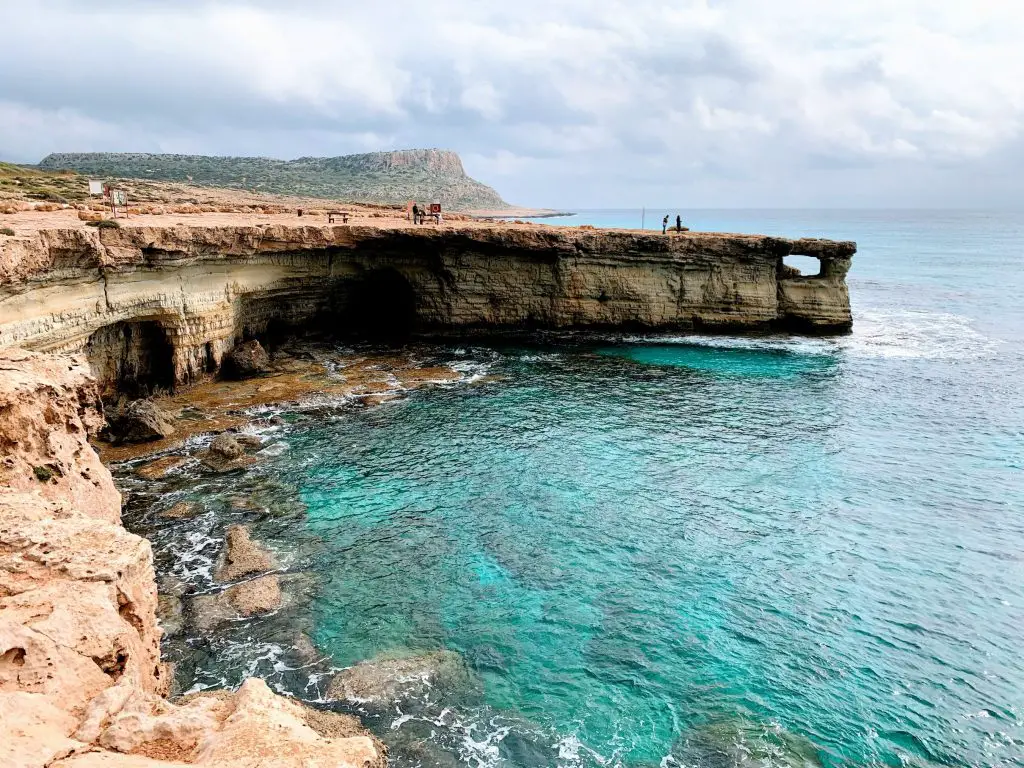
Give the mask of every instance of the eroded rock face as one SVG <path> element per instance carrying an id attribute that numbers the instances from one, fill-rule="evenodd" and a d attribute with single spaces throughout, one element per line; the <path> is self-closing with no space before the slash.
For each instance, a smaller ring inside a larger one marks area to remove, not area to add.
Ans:
<path id="1" fill-rule="evenodd" d="M 220 768 L 339 766 L 346 768 L 384 768 L 385 748 L 362 730 L 324 722 L 322 715 L 272 693 L 261 680 L 248 680 L 238 692 L 196 697 L 180 705 L 163 699 L 169 677 L 159 659 L 160 629 L 156 620 L 157 598 L 150 543 L 120 526 L 120 499 L 108 472 L 86 440 L 101 426 L 99 394 L 84 360 L 0 350 L 0 562 L 0 766 L 146 768 L 197 766 Z M 240 588 L 231 596 L 237 611 L 260 610 L 273 604 L 274 584 Z M 181 620 L 176 604 L 165 599 L 161 612 L 170 629 Z M 43 483 L 33 468 L 46 465 L 56 468 Z M 243 562 L 266 562 L 250 552 Z"/>
<path id="2" fill-rule="evenodd" d="M 252 540 L 249 529 L 242 525 L 229 526 L 226 532 L 224 555 L 214 577 L 220 582 L 230 582 L 251 575 L 266 572 L 277 568 L 277 561 L 273 554 L 258 542 Z"/>
<path id="3" fill-rule="evenodd" d="M 272 324 L 361 332 L 429 329 L 502 331 L 529 328 L 597 328 L 754 330 L 783 327 L 831 334 L 848 330 L 852 322 L 845 276 L 857 246 L 849 242 L 690 232 L 670 235 L 568 228 L 311 226 L 128 226 L 106 231 L 51 230 L 0 244 L 0 347 L 17 345 L 44 350 L 80 351 L 94 343 L 98 371 L 141 386 L 160 386 L 167 369 L 176 384 L 216 371 L 240 338 L 260 335 Z M 820 259 L 821 275 L 799 279 L 784 271 L 783 257 L 795 253 Z M 263 358 L 252 347 L 247 367 L 258 368 Z M 124 324 L 149 323 L 124 336 Z"/>

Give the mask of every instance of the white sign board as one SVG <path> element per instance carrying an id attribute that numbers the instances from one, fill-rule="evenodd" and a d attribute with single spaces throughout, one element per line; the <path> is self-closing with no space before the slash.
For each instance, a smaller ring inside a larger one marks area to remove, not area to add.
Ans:
<path id="1" fill-rule="evenodd" d="M 88 182 L 90 195 L 103 195 L 103 182 L 100 180 L 89 180 Z"/>

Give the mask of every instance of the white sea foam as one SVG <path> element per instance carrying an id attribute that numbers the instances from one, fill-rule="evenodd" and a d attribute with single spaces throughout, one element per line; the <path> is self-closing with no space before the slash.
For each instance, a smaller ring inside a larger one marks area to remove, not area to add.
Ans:
<path id="1" fill-rule="evenodd" d="M 866 310 L 854 312 L 853 331 L 848 335 L 828 338 L 776 335 L 762 337 L 691 334 L 664 336 L 626 336 L 609 339 L 620 343 L 635 344 L 673 344 L 725 349 L 784 351 L 800 354 L 841 354 L 873 358 L 962 359 L 973 359 L 995 355 L 1001 342 L 987 337 L 976 329 L 972 320 L 964 316 L 950 313 L 895 309 L 891 310 Z"/>
<path id="2" fill-rule="evenodd" d="M 863 357 L 941 359 L 973 359 L 993 356 L 1001 343 L 986 337 L 975 328 L 969 318 L 957 314 L 909 310 L 871 310 L 855 313 L 853 332 L 847 337 L 841 337 L 834 342 L 847 352 Z"/>

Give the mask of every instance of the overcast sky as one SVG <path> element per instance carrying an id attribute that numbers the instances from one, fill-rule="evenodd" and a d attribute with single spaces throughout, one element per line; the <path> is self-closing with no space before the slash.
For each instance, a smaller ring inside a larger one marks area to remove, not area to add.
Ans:
<path id="1" fill-rule="evenodd" d="M 818 207 L 1024 207 L 1024 2 L 1013 0 L 521 0 L 393 0 L 386 2 L 307 0 L 39 0 L 0 3 L 0 159 L 34 163 L 51 151 L 139 151 L 296 157 L 418 147 L 446 147 L 459 151 L 470 173 L 519 204 L 555 206 Z"/>

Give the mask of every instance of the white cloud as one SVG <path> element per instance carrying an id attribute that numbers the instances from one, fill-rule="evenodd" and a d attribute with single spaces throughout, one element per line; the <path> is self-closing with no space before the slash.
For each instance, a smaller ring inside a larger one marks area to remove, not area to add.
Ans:
<path id="1" fill-rule="evenodd" d="M 0 150 L 7 159 L 34 160 L 48 151 L 106 149 L 256 153 L 288 157 L 405 146 L 448 146 L 465 153 L 469 170 L 496 174 L 508 196 L 524 203 L 623 205 L 656 191 L 666 204 L 809 204 L 920 204 L 925 188 L 928 200 L 964 204 L 992 197 L 973 178 L 1010 173 L 996 164 L 998 157 L 1016 157 L 1024 135 L 1024 5 L 993 0 L 862 0 L 857 3 L 822 3 L 817 0 L 570 0 L 505 4 L 434 0 L 425 13 L 423 3 L 401 0 L 380 6 L 358 2 L 239 0 L 125 3 L 42 0 L 0 8 L 5 43 L 0 56 L 0 97 Z M 987 188 L 1024 203 L 1024 182 L 1003 179 Z"/>

